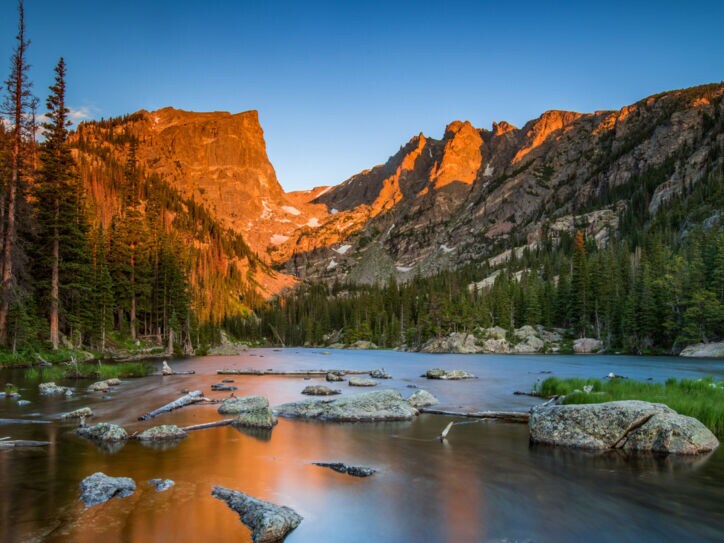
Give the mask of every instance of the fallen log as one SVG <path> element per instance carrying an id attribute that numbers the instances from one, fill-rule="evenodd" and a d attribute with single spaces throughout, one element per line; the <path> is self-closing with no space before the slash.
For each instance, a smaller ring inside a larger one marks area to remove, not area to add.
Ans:
<path id="1" fill-rule="evenodd" d="M 17 419 L 0 419 L 0 425 L 24 424 L 47 424 L 51 421 L 41 420 Z"/>
<path id="2" fill-rule="evenodd" d="M 204 423 L 183 427 L 181 429 L 186 432 L 205 429 L 224 426 L 231 425 L 235 419 L 223 419 L 223 420 L 206 423 Z"/>
<path id="3" fill-rule="evenodd" d="M 467 418 L 484 419 L 499 420 L 504 422 L 521 423 L 527 423 L 531 413 L 523 412 L 495 412 L 491 411 L 473 412 L 459 412 L 426 408 L 418 409 L 421 413 L 463 417 Z"/>
<path id="4" fill-rule="evenodd" d="M 147 420 L 155 417 L 161 414 L 168 412 L 190 405 L 202 402 L 216 403 L 213 400 L 203 397 L 202 392 L 203 391 L 197 390 L 189 393 L 155 410 L 145 414 L 138 418 L 138 420 Z"/>
<path id="5" fill-rule="evenodd" d="M 18 440 L 0 440 L 0 449 L 12 448 L 29 447 L 38 447 L 49 446 L 51 442 L 44 441 Z"/>
<path id="6" fill-rule="evenodd" d="M 341 375 L 358 375 L 369 374 L 371 370 L 349 370 L 327 369 L 301 370 L 284 370 L 264 369 L 266 370 L 246 368 L 248 369 L 236 369 L 224 368 L 226 369 L 217 370 L 216 374 L 227 375 L 248 375 L 265 376 L 269 375 L 274 376 L 325 376 L 329 373 L 333 373 Z"/>
<path id="7" fill-rule="evenodd" d="M 179 375 L 191 375 L 195 374 L 195 370 L 189 370 L 187 371 L 173 371 L 170 373 L 155 372 L 148 375 L 150 376 L 158 376 Z"/>

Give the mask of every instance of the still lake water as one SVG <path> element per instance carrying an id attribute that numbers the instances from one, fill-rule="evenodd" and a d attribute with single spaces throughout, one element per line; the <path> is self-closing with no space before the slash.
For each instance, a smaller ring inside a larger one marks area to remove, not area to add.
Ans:
<path id="1" fill-rule="evenodd" d="M 684 458 L 595 453 L 529 445 L 527 425 L 479 422 L 454 426 L 445 445 L 435 439 L 451 417 L 423 414 L 412 422 L 343 424 L 281 420 L 271 433 L 247 432 L 226 427 L 193 432 L 175 448 L 149 447 L 133 441 L 113 452 L 73 435 L 74 422 L 57 421 L 57 414 L 88 405 L 96 412 L 91 422 L 106 421 L 121 424 L 130 432 L 160 424 L 186 425 L 219 420 L 215 406 L 192 406 L 140 423 L 137 417 L 178 397 L 180 389 L 202 389 L 208 397 L 226 397 L 227 392 L 210 392 L 210 384 L 232 377 L 238 395 L 267 395 L 272 405 L 304 398 L 300 393 L 306 385 L 324 380 L 278 376 L 216 376 L 215 371 L 224 367 L 292 369 L 386 369 L 393 377 L 376 388 L 393 388 L 409 396 L 412 384 L 428 390 L 441 400 L 439 408 L 461 410 L 526 410 L 540 400 L 511 393 L 529 389 L 549 371 L 556 376 L 602 377 L 611 372 L 640 380 L 711 375 L 724 380 L 724 362 L 661 357 L 436 355 L 382 351 L 325 351 L 314 349 L 258 349 L 236 357 L 201 357 L 169 361 L 176 370 L 195 369 L 196 375 L 130 379 L 114 389 L 109 400 L 85 391 L 89 381 L 70 382 L 77 388 L 70 399 L 38 397 L 36 385 L 23 380 L 23 370 L 0 370 L 0 385 L 12 381 L 31 404 L 21 408 L 12 400 L 0 400 L 0 418 L 32 418 L 52 420 L 51 424 L 0 426 L 0 436 L 52 441 L 49 448 L 0 451 L 0 541 L 157 542 L 249 542 L 251 533 L 225 503 L 210 496 L 211 487 L 218 484 L 296 509 L 305 519 L 286 540 L 290 542 L 614 542 L 724 541 L 724 447 L 705 457 Z M 132 496 L 85 509 L 79 498 L 79 481 L 97 471 L 134 478 L 138 489 Z M 431 367 L 466 368 L 481 379 L 452 382 L 423 380 L 419 375 Z M 375 467 L 380 472 L 363 480 L 312 465 L 323 460 Z M 157 477 L 174 479 L 176 486 L 158 494 L 146 481 Z M 350 389 L 346 383 L 329 383 L 347 394 L 370 389 Z"/>

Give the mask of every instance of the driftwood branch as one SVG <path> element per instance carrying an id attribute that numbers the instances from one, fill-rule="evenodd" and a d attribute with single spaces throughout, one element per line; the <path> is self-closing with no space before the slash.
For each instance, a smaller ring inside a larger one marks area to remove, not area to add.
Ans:
<path id="1" fill-rule="evenodd" d="M 26 424 L 47 424 L 51 421 L 41 420 L 17 419 L 0 419 L 0 425 Z"/>
<path id="2" fill-rule="evenodd" d="M 290 371 L 267 369 L 263 370 L 247 368 L 248 369 L 231 369 L 227 368 L 225 369 L 217 370 L 216 374 L 227 375 L 249 375 L 264 376 L 268 375 L 277 376 L 324 376 L 329 373 L 335 373 L 341 375 L 360 375 L 369 374 L 371 370 L 347 370 L 325 369 L 303 370 L 288 370 Z"/>
<path id="3" fill-rule="evenodd" d="M 419 409 L 420 413 L 434 414 L 463 417 L 467 418 L 484 419 L 499 420 L 504 422 L 523 423 L 527 423 L 530 417 L 530 413 L 522 412 L 495 412 L 491 411 L 473 412 L 460 412 L 423 408 Z"/>
<path id="4" fill-rule="evenodd" d="M 174 371 L 170 373 L 155 372 L 148 375 L 151 376 L 157 376 L 178 375 L 191 375 L 195 374 L 195 370 L 190 370 L 186 371 Z"/>
<path id="5" fill-rule="evenodd" d="M 51 442 L 45 441 L 16 440 L 6 440 L 2 439 L 4 440 L 0 440 L 0 449 L 12 448 L 29 447 L 38 447 L 49 446 Z"/>
<path id="6" fill-rule="evenodd" d="M 445 440 L 448 434 L 455 423 L 453 422 L 455 421 L 451 421 L 443 430 L 437 439 L 441 441 Z"/>
<path id="7" fill-rule="evenodd" d="M 206 402 L 215 403 L 211 400 L 202 396 L 202 391 L 197 390 L 189 393 L 155 410 L 145 414 L 138 418 L 138 420 L 147 420 L 155 417 L 161 414 L 168 412 L 190 405 L 202 402 Z"/>
<path id="8" fill-rule="evenodd" d="M 186 432 L 205 429 L 218 427 L 230 425 L 234 422 L 234 419 L 223 419 L 223 420 L 206 423 L 198 424 L 184 427 L 180 428 Z"/>

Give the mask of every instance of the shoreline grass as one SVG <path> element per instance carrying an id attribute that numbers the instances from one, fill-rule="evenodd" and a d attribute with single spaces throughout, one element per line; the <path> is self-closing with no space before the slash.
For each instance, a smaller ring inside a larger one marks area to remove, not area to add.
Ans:
<path id="1" fill-rule="evenodd" d="M 535 392 L 545 397 L 565 395 L 564 404 L 584 404 L 623 400 L 639 400 L 664 404 L 683 415 L 694 417 L 711 429 L 718 436 L 724 436 L 724 381 L 715 381 L 712 376 L 701 379 L 667 379 L 665 383 L 644 382 L 627 379 L 614 379 L 610 380 L 573 378 L 563 379 L 549 377 L 534 388 Z M 591 387 L 590 392 L 584 392 L 584 387 Z"/>
<path id="2" fill-rule="evenodd" d="M 25 371 L 24 375 L 26 379 L 34 381 L 58 381 L 64 379 L 96 379 L 103 380 L 113 378 L 124 378 L 143 377 L 148 375 L 154 371 L 154 367 L 146 362 L 124 362 L 107 364 L 95 363 L 67 364 L 44 367 L 34 367 Z"/>

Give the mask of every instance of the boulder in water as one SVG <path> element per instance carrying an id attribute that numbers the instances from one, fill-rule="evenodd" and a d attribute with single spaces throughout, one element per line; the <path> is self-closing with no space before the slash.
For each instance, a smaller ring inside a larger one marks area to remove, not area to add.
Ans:
<path id="1" fill-rule="evenodd" d="M 436 368 L 429 370 L 421 376 L 428 379 L 449 380 L 475 379 L 477 377 L 468 371 L 458 369 L 448 370 Z"/>
<path id="2" fill-rule="evenodd" d="M 375 380 L 367 378 L 354 377 L 349 379 L 348 384 L 349 386 L 362 387 L 372 387 L 378 384 Z"/>
<path id="3" fill-rule="evenodd" d="M 124 428 L 118 425 L 110 423 L 99 423 L 86 427 L 81 427 L 76 429 L 76 434 L 85 438 L 100 442 L 119 442 L 128 439 L 128 435 Z"/>
<path id="4" fill-rule="evenodd" d="M 391 390 L 379 390 L 371 392 L 331 399 L 312 399 L 284 404 L 275 408 L 276 415 L 283 417 L 345 422 L 362 422 L 412 420 L 419 412 L 404 400 L 399 392 Z"/>
<path id="5" fill-rule="evenodd" d="M 60 418 L 64 419 L 81 418 L 92 417 L 94 414 L 90 407 L 83 407 L 67 413 L 62 414 Z"/>
<path id="6" fill-rule="evenodd" d="M 105 502 L 114 497 L 122 498 L 131 495 L 136 489 L 135 483 L 132 478 L 124 477 L 110 477 L 101 472 L 97 472 L 87 477 L 80 483 L 81 498 L 86 506 L 93 506 Z"/>
<path id="7" fill-rule="evenodd" d="M 406 401 L 413 407 L 417 409 L 433 405 L 439 403 L 439 400 L 426 390 L 421 389 L 415 391 Z"/>
<path id="8" fill-rule="evenodd" d="M 39 390 L 41 395 L 65 395 L 67 396 L 72 395 L 72 391 L 68 387 L 57 385 L 53 382 L 48 382 L 39 384 Z"/>
<path id="9" fill-rule="evenodd" d="M 180 440 L 185 438 L 189 435 L 183 430 L 175 425 L 162 425 L 149 428 L 137 435 L 137 439 L 141 441 L 165 441 Z"/>
<path id="10" fill-rule="evenodd" d="M 252 497 L 244 493 L 215 485 L 212 491 L 212 496 L 225 501 L 228 506 L 238 514 L 242 522 L 252 530 L 252 542 L 257 543 L 271 543 L 283 541 L 286 536 L 300 524 L 303 518 L 289 507 L 281 506 Z"/>
<path id="11" fill-rule="evenodd" d="M 165 479 L 155 478 L 157 479 L 152 479 L 148 482 L 155 487 L 157 492 L 161 492 L 166 490 L 170 488 L 175 485 L 174 481 L 170 479 Z"/>
<path id="12" fill-rule="evenodd" d="M 258 410 L 269 406 L 268 400 L 262 396 L 245 396 L 247 397 L 229 398 L 224 400 L 218 409 L 218 413 L 223 414 L 238 414 L 244 412 Z"/>
<path id="13" fill-rule="evenodd" d="M 348 466 L 343 463 L 331 463 L 315 462 L 314 465 L 331 469 L 340 473 L 346 474 L 357 477 L 368 477 L 374 474 L 377 470 L 368 467 L 360 466 Z"/>
<path id="14" fill-rule="evenodd" d="M 550 405 L 533 408 L 529 422 L 531 442 L 587 449 L 618 449 L 679 454 L 698 454 L 716 449 L 719 443 L 713 433 L 697 419 L 681 415 L 665 405 L 633 400 L 594 404 Z"/>
<path id="15" fill-rule="evenodd" d="M 305 395 L 320 396 L 337 395 L 342 392 L 339 390 L 329 389 L 331 388 L 321 385 L 311 385 L 304 388 L 301 393 Z"/>
<path id="16" fill-rule="evenodd" d="M 273 428 L 277 424 L 277 420 L 272 411 L 269 407 L 264 407 L 259 409 L 240 412 L 234 420 L 233 425 L 240 427 L 266 429 L 268 430 Z"/>

